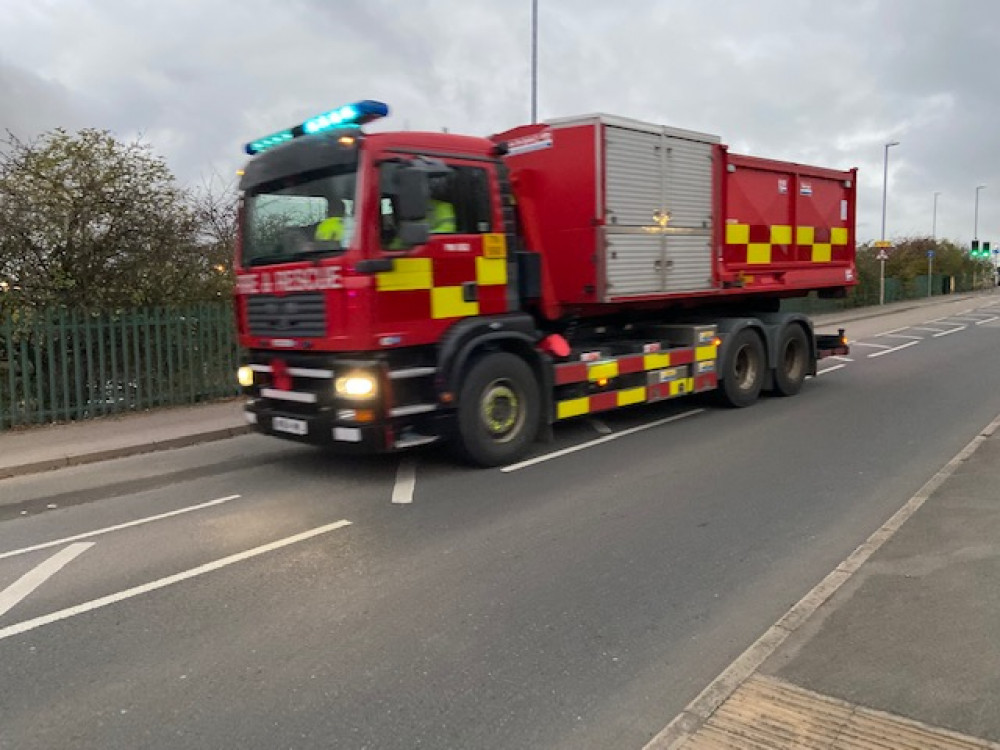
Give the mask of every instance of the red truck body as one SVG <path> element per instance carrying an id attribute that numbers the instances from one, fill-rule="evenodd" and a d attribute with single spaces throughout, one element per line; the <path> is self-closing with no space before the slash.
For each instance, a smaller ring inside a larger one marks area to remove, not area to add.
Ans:
<path id="1" fill-rule="evenodd" d="M 840 297 L 855 283 L 854 244 L 856 170 L 839 171 L 732 154 L 714 136 L 603 115 L 592 115 L 527 126 L 486 138 L 439 133 L 366 133 L 329 124 L 378 103 L 363 101 L 248 145 L 253 158 L 244 174 L 236 304 L 240 343 L 248 355 L 240 376 L 248 395 L 247 418 L 268 434 L 365 450 L 389 450 L 450 437 L 474 463 L 493 464 L 515 458 L 555 420 L 719 387 L 729 404 L 747 406 L 764 387 L 791 396 L 824 354 L 847 351 L 843 340 L 815 337 L 808 318 L 779 313 L 779 299 L 815 293 Z M 276 220 L 282 233 L 325 216 L 335 205 L 349 229 L 332 245 L 309 236 L 291 247 L 267 233 Z M 430 229 L 433 181 L 448 185 L 453 214 L 444 232 Z"/>

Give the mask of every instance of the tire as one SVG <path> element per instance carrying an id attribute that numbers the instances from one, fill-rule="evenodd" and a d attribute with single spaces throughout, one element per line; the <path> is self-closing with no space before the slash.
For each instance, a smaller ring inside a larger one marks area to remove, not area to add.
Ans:
<path id="1" fill-rule="evenodd" d="M 723 367 L 722 380 L 719 394 L 724 404 L 736 408 L 742 408 L 752 405 L 758 398 L 764 382 L 766 371 L 766 361 L 764 347 L 759 335 L 752 329 L 744 328 L 735 335 L 728 346 L 726 360 Z"/>
<path id="2" fill-rule="evenodd" d="M 782 331 L 778 347 L 774 378 L 774 392 L 781 396 L 792 396 L 797 394 L 801 389 L 809 370 L 810 358 L 810 352 L 806 335 L 801 326 L 797 324 L 790 324 Z"/>
<path id="3" fill-rule="evenodd" d="M 537 433 L 540 411 L 539 385 L 531 368 L 521 357 L 505 352 L 495 352 L 486 355 L 474 362 L 467 374 L 459 393 L 458 416 L 458 439 L 456 445 L 462 455 L 470 462 L 483 467 L 496 466 L 512 462 L 524 454 Z"/>

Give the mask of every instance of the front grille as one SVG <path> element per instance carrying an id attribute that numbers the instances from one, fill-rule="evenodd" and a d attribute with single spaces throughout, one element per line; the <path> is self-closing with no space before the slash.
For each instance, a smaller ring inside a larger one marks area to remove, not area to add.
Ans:
<path id="1" fill-rule="evenodd" d="M 247 306 L 250 335 L 265 337 L 315 338 L 326 336 L 326 308 L 323 293 L 300 293 L 282 296 L 258 295 L 249 297 Z"/>

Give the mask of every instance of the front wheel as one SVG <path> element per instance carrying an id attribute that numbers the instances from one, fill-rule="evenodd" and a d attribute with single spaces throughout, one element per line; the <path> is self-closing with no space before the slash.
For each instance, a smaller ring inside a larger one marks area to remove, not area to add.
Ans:
<path id="1" fill-rule="evenodd" d="M 458 449 L 470 461 L 481 466 L 495 466 L 511 462 L 520 457 L 534 438 L 538 427 L 540 408 L 539 387 L 531 367 L 522 359 L 508 352 L 495 352 L 486 355 L 476 361 L 469 370 L 460 389 L 458 409 Z"/>
<path id="2" fill-rule="evenodd" d="M 723 365 L 721 389 L 720 395 L 724 403 L 730 406 L 740 408 L 749 406 L 757 400 L 764 382 L 766 367 L 764 346 L 759 335 L 753 329 L 745 328 L 736 333 L 727 348 L 726 360 Z"/>

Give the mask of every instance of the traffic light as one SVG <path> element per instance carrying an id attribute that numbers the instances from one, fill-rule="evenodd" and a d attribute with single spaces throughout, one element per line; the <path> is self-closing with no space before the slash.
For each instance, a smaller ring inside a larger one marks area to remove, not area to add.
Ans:
<path id="1" fill-rule="evenodd" d="M 973 239 L 971 243 L 970 258 L 978 258 L 979 256 L 980 248 L 979 239 Z"/>
<path id="2" fill-rule="evenodd" d="M 990 249 L 990 241 L 983 241 L 982 245 L 981 254 L 982 259 L 989 259 L 991 254 Z"/>

